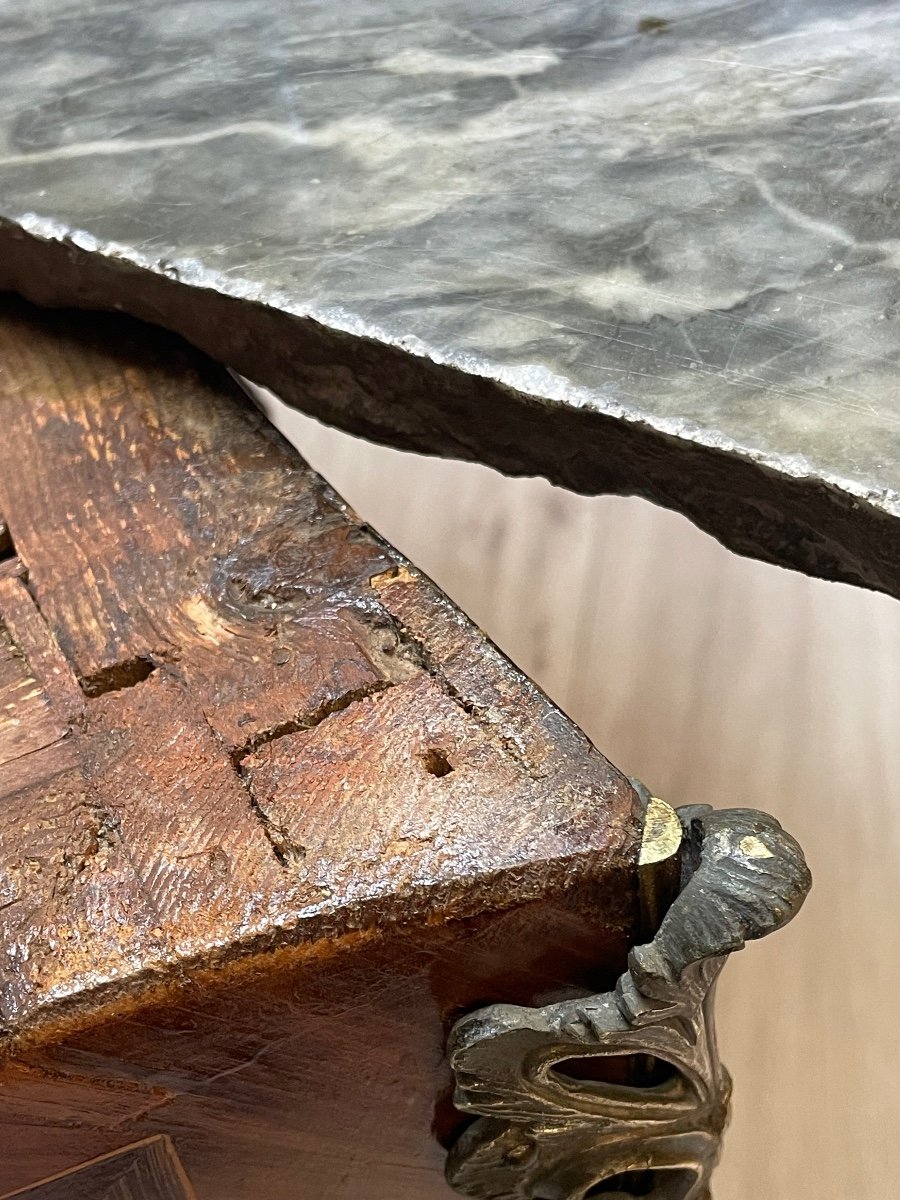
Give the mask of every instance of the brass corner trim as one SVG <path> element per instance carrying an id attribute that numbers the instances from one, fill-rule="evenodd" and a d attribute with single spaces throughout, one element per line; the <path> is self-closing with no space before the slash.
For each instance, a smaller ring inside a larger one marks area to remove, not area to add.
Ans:
<path id="1" fill-rule="evenodd" d="M 731 953 L 785 925 L 799 911 L 812 881 L 800 847 L 773 817 L 753 810 L 688 807 L 677 810 L 679 836 L 669 816 L 673 811 L 641 790 L 647 817 L 639 867 L 643 911 L 654 918 L 655 936 L 630 952 L 628 967 L 612 992 L 535 1009 L 496 1003 L 460 1019 L 450 1034 L 448 1053 L 456 1084 L 454 1103 L 459 1110 L 477 1116 L 448 1154 L 447 1180 L 458 1193 L 483 1200 L 619 1200 L 640 1196 L 656 1200 L 705 1200 L 727 1120 L 731 1081 L 718 1056 L 713 1016 L 714 983 Z M 662 906 L 673 866 L 676 880 L 672 902 Z"/>

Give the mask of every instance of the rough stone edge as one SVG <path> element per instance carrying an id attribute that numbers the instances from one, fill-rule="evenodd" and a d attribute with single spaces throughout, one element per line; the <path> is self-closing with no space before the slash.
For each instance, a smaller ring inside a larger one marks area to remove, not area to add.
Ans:
<path id="1" fill-rule="evenodd" d="M 509 475 L 539 475 L 578 493 L 636 495 L 682 513 L 734 552 L 824 578 L 900 595 L 900 523 L 889 494 L 863 494 L 851 484 L 789 469 L 792 464 L 758 460 L 748 452 L 662 431 L 638 415 L 615 416 L 517 392 L 500 383 L 415 354 L 374 337 L 333 328 L 317 320 L 169 276 L 108 253 L 83 248 L 69 238 L 36 236 L 9 219 L 0 218 L 0 289 L 16 291 L 37 304 L 126 312 L 180 334 L 195 346 L 314 417 L 362 437 L 404 450 L 483 462 Z"/>

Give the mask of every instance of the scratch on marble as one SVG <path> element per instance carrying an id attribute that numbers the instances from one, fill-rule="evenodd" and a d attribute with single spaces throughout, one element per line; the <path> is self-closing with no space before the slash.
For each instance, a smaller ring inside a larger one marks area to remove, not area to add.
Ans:
<path id="1" fill-rule="evenodd" d="M 740 59 L 714 59 L 697 57 L 690 60 L 695 62 L 728 67 L 759 71 L 784 76 L 791 76 L 816 80 L 828 80 L 832 82 L 844 82 L 840 76 L 828 74 L 816 66 L 806 71 L 796 71 L 785 68 L 767 66 L 760 64 L 749 63 Z"/>

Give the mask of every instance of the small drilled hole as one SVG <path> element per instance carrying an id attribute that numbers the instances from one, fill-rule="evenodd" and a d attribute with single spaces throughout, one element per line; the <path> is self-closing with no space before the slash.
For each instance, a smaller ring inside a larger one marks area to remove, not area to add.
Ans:
<path id="1" fill-rule="evenodd" d="M 434 777 L 443 777 L 452 772 L 453 767 L 444 751 L 436 748 L 430 748 L 422 754 L 421 759 L 425 770 Z"/>

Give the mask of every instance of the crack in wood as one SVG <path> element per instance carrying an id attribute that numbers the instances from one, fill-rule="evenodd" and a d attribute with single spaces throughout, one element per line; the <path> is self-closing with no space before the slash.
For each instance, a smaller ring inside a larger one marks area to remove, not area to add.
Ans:
<path id="1" fill-rule="evenodd" d="M 530 778 L 537 778 L 534 768 L 515 741 L 504 732 L 497 722 L 491 720 L 486 708 L 465 695 L 454 685 L 441 668 L 435 656 L 424 643 L 409 632 L 394 614 L 384 610 L 395 630 L 399 645 L 399 655 L 411 662 L 428 675 L 439 689 L 445 695 L 468 716 L 476 721 L 500 743 L 512 759 L 526 770 Z"/>
<path id="2" fill-rule="evenodd" d="M 241 772 L 243 760 L 263 746 L 271 743 L 291 734 L 312 729 L 334 714 L 340 712 L 357 703 L 395 686 L 393 680 L 381 679 L 363 687 L 357 688 L 325 702 L 313 712 L 299 715 L 255 734 L 245 743 L 232 752 L 232 761 Z"/>
<path id="3" fill-rule="evenodd" d="M 631 845 L 636 829 L 632 791 L 624 780 L 425 578 L 365 526 L 262 421 L 252 421 L 219 370 L 161 333 L 118 320 L 35 313 L 15 306 L 1 325 L 6 431 L 0 500 L 32 579 L 0 578 L 0 611 L 46 692 L 53 721 L 38 736 L 65 737 L 4 774 L 3 860 L 14 868 L 13 886 L 2 888 L 5 1049 L 77 1042 L 80 1053 L 98 1047 L 101 1078 L 113 1056 L 129 1056 L 135 1076 L 161 1078 L 144 1053 L 150 1042 L 173 1051 L 177 1091 L 184 1045 L 198 1046 L 194 1027 L 130 1016 L 222 1002 L 224 1037 L 241 1041 L 262 1010 L 295 1026 L 294 982 L 313 977 L 330 953 L 372 954 L 374 986 L 384 976 L 423 999 L 422 1027 L 437 1047 L 440 1016 L 496 997 L 499 977 L 516 979 L 522 1001 L 572 980 L 574 986 L 619 962 L 634 921 Z M 164 1122 L 168 1100 L 99 1097 L 111 1121 Z M 211 1089 L 222 1096 L 236 1056 L 220 1039 L 198 1050 L 200 1067 L 223 1047 L 227 1060 Z M 55 1102 L 38 1080 L 21 1091 L 28 1115 Z M 347 989 L 349 1011 L 376 1012 L 371 984 Z M 74 1094 L 69 1112 L 95 1111 L 74 1081 L 58 1081 L 52 1092 Z M 409 939 L 444 937 L 428 942 L 414 978 L 408 974 Z M 66 1161 L 80 1161 L 84 1127 L 74 1122 Z M 234 1094 L 257 1097 L 256 1080 L 237 1076 Z M 396 939 L 399 970 L 379 956 Z M 38 1120 L 26 1153 L 43 1154 Z M 427 1128 L 431 1097 L 425 1096 L 417 1125 Z"/>
<path id="4" fill-rule="evenodd" d="M 283 868 L 289 869 L 305 859 L 307 852 L 306 848 L 292 839 L 282 825 L 271 820 L 260 804 L 248 781 L 243 779 L 247 790 L 250 809 L 259 822 L 277 860 Z"/>
<path id="5" fill-rule="evenodd" d="M 39 598 L 33 585 L 29 579 L 27 567 L 18 554 L 9 526 L 4 517 L 0 514 L 0 579 L 15 578 L 21 582 L 30 597 L 33 608 L 56 652 L 65 663 L 69 671 L 86 697 L 94 698 L 109 692 L 131 687 L 147 678 L 157 669 L 158 663 L 148 656 L 138 656 L 122 662 L 115 663 L 92 675 L 84 678 L 78 675 L 73 664 L 63 652 L 43 612 Z M 19 648 L 23 658 L 28 661 L 24 651 Z"/>
<path id="6" fill-rule="evenodd" d="M 301 715 L 256 734 L 231 754 L 233 765 L 247 792 L 250 808 L 260 823 L 278 861 L 285 868 L 293 867 L 306 857 L 306 848 L 294 840 L 280 823 L 273 821 L 260 804 L 254 792 L 244 760 L 259 749 L 292 734 L 313 729 L 335 714 L 387 690 L 395 685 L 389 680 L 381 680 L 328 700 L 314 712 Z"/>

